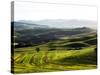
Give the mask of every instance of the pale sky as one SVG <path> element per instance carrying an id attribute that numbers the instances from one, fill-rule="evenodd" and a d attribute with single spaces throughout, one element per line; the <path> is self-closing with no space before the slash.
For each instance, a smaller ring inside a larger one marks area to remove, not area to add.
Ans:
<path id="1" fill-rule="evenodd" d="M 97 8 L 95 7 L 84 6 L 72 5 L 66 5 L 68 4 L 64 5 L 54 4 L 38 3 L 24 2 L 15 2 L 15 6 L 13 7 L 15 7 L 14 11 L 15 11 L 14 19 L 15 21 L 18 20 L 34 20 L 32 21 L 37 20 L 52 19 L 71 19 L 86 20 L 90 20 L 97 21 Z"/>

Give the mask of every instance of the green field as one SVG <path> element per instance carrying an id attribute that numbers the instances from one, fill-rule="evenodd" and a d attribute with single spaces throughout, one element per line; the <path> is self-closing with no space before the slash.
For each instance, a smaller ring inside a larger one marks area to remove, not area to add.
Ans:
<path id="1" fill-rule="evenodd" d="M 92 38 L 77 38 L 73 40 L 74 39 L 70 39 L 66 38 L 48 42 L 48 43 L 43 44 L 35 46 L 26 47 L 20 48 L 15 48 L 14 53 L 14 57 L 12 57 L 12 60 L 14 60 L 14 66 L 11 67 L 15 69 L 13 69 L 11 70 L 15 73 L 23 73 L 40 72 L 44 72 L 61 71 L 78 70 L 92 69 L 96 69 L 97 67 L 97 55 L 95 51 L 96 45 L 95 43 L 94 45 L 94 41 L 91 45 L 91 39 L 93 41 L 94 38 L 97 38 L 95 37 L 90 37 Z M 76 48 L 72 48 L 76 45 L 82 46 L 84 47 L 78 48 L 80 47 Z"/>

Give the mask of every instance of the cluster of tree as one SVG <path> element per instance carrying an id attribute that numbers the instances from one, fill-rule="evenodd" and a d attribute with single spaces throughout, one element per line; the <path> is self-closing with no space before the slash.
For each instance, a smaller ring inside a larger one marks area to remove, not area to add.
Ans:
<path id="1" fill-rule="evenodd" d="M 78 50 L 88 46 L 88 45 L 84 43 L 80 43 L 77 42 L 73 43 L 65 45 L 63 46 L 70 50 L 71 49 Z"/>
<path id="2" fill-rule="evenodd" d="M 97 43 L 97 38 L 93 38 L 95 39 L 91 39 L 84 42 L 87 43 L 91 45 L 96 45 Z"/>

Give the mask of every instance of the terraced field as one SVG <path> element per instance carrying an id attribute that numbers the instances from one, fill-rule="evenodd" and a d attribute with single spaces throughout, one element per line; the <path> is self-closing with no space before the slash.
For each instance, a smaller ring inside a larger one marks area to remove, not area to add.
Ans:
<path id="1" fill-rule="evenodd" d="M 94 69 L 96 69 L 97 65 L 96 66 L 97 62 L 96 63 L 97 59 L 96 57 L 97 57 L 95 50 L 96 46 L 97 45 L 89 45 L 88 43 L 88 46 L 77 49 L 70 48 L 70 49 L 66 46 L 69 46 L 69 44 L 73 43 L 73 41 L 69 41 L 65 39 L 64 40 L 60 39 L 62 40 L 57 40 L 53 42 L 52 41 L 45 44 L 40 45 L 31 47 L 16 48 L 14 52 L 14 57 L 12 57 L 12 60 L 14 60 L 14 66 L 11 67 L 15 69 L 11 70 L 15 72 L 13 73 L 21 73 L 38 72 L 43 72 L 60 71 L 77 70 Z M 81 40 L 77 40 L 78 43 L 85 43 L 85 42 Z M 76 41 L 74 42 L 75 44 L 76 42 Z M 39 50 L 36 49 L 38 48 Z"/>

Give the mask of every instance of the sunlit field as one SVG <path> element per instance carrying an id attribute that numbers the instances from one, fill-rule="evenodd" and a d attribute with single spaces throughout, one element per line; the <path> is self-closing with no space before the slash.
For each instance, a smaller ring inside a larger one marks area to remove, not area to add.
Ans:
<path id="1" fill-rule="evenodd" d="M 14 65 L 15 66 L 11 67 L 15 69 L 13 71 L 16 73 L 21 73 L 42 72 L 60 71 L 79 70 L 92 69 L 96 69 L 97 65 L 96 66 L 97 62 L 96 63 L 97 59 L 96 52 L 95 48 L 96 50 L 96 45 L 87 43 L 86 42 L 95 38 L 96 37 L 92 37 L 92 38 L 83 40 L 79 40 L 75 41 L 75 38 L 73 43 L 72 39 L 71 38 L 69 42 L 69 39 L 61 39 L 53 41 L 43 44 L 35 46 L 19 48 L 15 48 L 14 53 L 14 57 L 12 57 L 12 60 L 14 60 Z M 72 48 L 74 43 L 76 46 L 77 45 L 81 44 L 83 47 L 81 48 L 77 47 Z"/>

